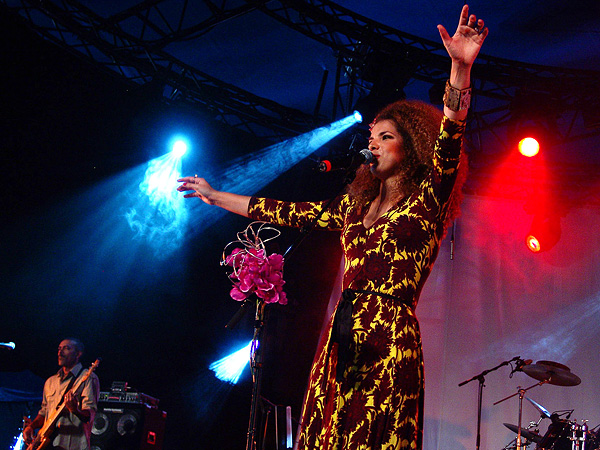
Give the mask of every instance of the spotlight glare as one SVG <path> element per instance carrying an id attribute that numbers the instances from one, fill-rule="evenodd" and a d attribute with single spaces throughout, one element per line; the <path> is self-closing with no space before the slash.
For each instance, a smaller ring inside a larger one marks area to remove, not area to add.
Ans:
<path id="1" fill-rule="evenodd" d="M 362 117 L 361 113 L 357 110 L 355 112 L 354 110 L 353 116 L 357 123 L 362 123 L 363 118 Z"/>
<path id="2" fill-rule="evenodd" d="M 20 434 L 13 446 L 10 447 L 10 450 L 24 450 L 26 447 L 22 434 Z"/>
<path id="3" fill-rule="evenodd" d="M 529 250 L 535 253 L 540 252 L 541 249 L 540 244 L 538 240 L 535 236 L 531 235 L 526 236 L 526 244 Z"/>
<path id="4" fill-rule="evenodd" d="M 172 147 L 172 151 L 175 157 L 181 158 L 186 152 L 187 150 L 187 145 L 185 141 L 181 140 L 176 140 L 178 141 L 175 141 Z"/>
<path id="5" fill-rule="evenodd" d="M 221 380 L 233 384 L 237 383 L 245 367 L 248 363 L 250 359 L 250 353 L 252 346 L 252 341 L 241 349 L 213 363 L 209 367 L 209 369 L 215 372 L 216 377 Z"/>
<path id="6" fill-rule="evenodd" d="M 531 137 L 526 137 L 519 142 L 518 147 L 521 154 L 527 157 L 532 157 L 538 154 L 540 147 L 539 143 L 535 138 Z"/>
<path id="7" fill-rule="evenodd" d="M 181 177 L 181 169 L 182 161 L 171 152 L 149 161 L 143 179 L 139 184 L 137 201 L 128 208 L 125 217 L 136 238 L 142 238 L 154 248 L 157 256 L 163 257 L 181 246 L 183 234 L 183 225 L 187 223 L 188 213 L 184 206 L 184 198 L 178 195 L 176 180 Z"/>

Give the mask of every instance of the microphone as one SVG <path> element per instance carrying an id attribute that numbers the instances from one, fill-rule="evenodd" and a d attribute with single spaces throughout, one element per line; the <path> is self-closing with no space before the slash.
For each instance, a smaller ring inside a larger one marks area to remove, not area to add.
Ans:
<path id="1" fill-rule="evenodd" d="M 530 359 L 524 360 L 522 360 L 519 356 L 515 361 L 515 365 L 511 372 L 509 376 L 511 378 L 514 373 L 518 371 L 523 371 L 523 368 L 527 365 L 531 364 L 534 361 Z"/>
<path id="2" fill-rule="evenodd" d="M 369 149 L 364 149 L 359 152 L 354 154 L 348 154 L 343 156 L 322 160 L 317 167 L 320 172 L 328 172 L 341 169 L 350 171 L 355 170 L 362 164 L 370 164 L 373 160 L 373 155 Z"/>
<path id="3" fill-rule="evenodd" d="M 514 371 L 522 371 L 522 369 L 527 365 L 529 365 L 534 361 L 531 359 L 524 360 L 520 359 L 516 361 L 516 365 Z"/>
<path id="4" fill-rule="evenodd" d="M 7 342 L 9 343 L 0 342 L 0 347 L 4 347 L 8 349 L 13 350 L 15 349 L 16 345 L 14 342 Z"/>

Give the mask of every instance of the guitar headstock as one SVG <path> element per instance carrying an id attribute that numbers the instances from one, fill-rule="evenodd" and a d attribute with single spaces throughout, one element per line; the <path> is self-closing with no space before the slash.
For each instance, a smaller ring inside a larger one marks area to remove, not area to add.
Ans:
<path id="1" fill-rule="evenodd" d="M 95 369 L 97 368 L 101 361 L 101 358 L 97 358 L 95 362 L 90 366 L 87 372 L 83 378 L 82 377 L 82 382 L 87 380 Z"/>
<path id="2" fill-rule="evenodd" d="M 97 368 L 101 361 L 101 358 L 97 358 L 94 363 L 93 362 L 89 369 L 90 371 L 94 371 Z"/>

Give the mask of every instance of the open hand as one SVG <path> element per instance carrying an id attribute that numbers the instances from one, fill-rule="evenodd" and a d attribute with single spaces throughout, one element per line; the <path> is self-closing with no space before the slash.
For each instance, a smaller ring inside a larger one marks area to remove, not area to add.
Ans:
<path id="1" fill-rule="evenodd" d="M 471 66 L 475 60 L 485 39 L 488 35 L 489 29 L 485 27 L 483 19 L 477 19 L 475 15 L 469 15 L 469 9 L 468 5 L 464 5 L 462 9 L 457 29 L 454 35 L 451 37 L 443 25 L 438 25 L 438 29 L 444 45 L 453 61 L 465 66 Z"/>
<path id="2" fill-rule="evenodd" d="M 193 177 L 182 177 L 176 181 L 184 183 L 176 189 L 181 192 L 188 191 L 192 191 L 192 192 L 185 194 L 184 197 L 185 198 L 199 197 L 203 201 L 208 204 L 212 204 L 211 197 L 215 191 L 209 183 L 205 179 L 200 177 L 195 176 Z"/>

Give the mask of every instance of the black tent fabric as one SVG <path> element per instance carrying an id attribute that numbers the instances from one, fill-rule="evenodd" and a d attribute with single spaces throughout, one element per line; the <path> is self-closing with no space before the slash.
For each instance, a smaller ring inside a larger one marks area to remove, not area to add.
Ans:
<path id="1" fill-rule="evenodd" d="M 18 372 L 0 372 L 0 402 L 19 402 L 40 401 L 42 397 L 42 393 L 44 380 L 31 372 L 26 370 Z"/>

